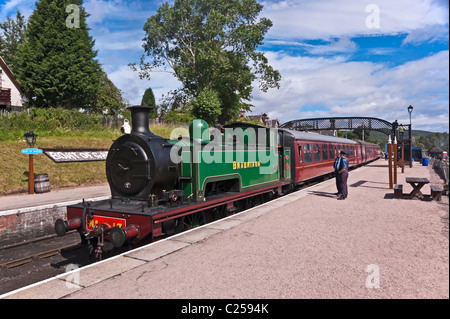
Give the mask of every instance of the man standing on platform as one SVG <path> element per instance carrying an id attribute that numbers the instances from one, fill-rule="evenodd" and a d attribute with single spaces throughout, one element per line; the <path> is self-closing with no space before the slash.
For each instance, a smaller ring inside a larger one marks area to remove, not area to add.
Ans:
<path id="1" fill-rule="evenodd" d="M 341 158 L 339 168 L 339 173 L 341 184 L 340 188 L 341 194 L 338 198 L 338 200 L 344 200 L 347 198 L 348 192 L 347 182 L 348 176 L 348 171 L 349 163 L 347 158 L 346 157 L 346 153 L 343 151 L 340 152 Z"/>
<path id="2" fill-rule="evenodd" d="M 339 171 L 341 160 L 340 154 L 338 154 L 335 160 L 334 165 L 334 169 L 336 180 L 336 187 L 338 192 L 336 193 L 334 194 L 337 195 L 339 198 L 341 194 L 341 183 Z"/>

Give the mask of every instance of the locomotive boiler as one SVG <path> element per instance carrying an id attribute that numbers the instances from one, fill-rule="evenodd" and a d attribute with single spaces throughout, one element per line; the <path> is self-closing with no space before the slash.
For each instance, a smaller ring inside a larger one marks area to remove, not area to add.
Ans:
<path id="1" fill-rule="evenodd" d="M 108 182 L 110 186 L 112 198 L 129 198 L 147 200 L 154 196 L 160 197 L 164 190 L 171 190 L 176 187 L 178 174 L 177 166 L 170 162 L 170 154 L 173 144 L 169 143 L 168 140 L 153 134 L 149 129 L 149 108 L 144 106 L 135 106 L 130 108 L 132 117 L 132 129 L 130 134 L 124 135 L 115 141 L 109 150 L 106 162 L 106 174 Z"/>

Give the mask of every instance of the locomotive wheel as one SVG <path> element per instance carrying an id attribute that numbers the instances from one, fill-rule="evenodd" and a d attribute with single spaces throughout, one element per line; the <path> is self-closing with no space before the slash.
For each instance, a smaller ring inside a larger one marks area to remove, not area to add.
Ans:
<path id="1" fill-rule="evenodd" d="M 82 237 L 81 245 L 83 246 L 88 257 L 89 262 L 90 261 L 94 260 L 95 256 L 95 249 L 98 240 L 95 238 L 86 239 Z"/>
<path id="2" fill-rule="evenodd" d="M 182 232 L 197 227 L 204 225 L 206 222 L 206 217 L 204 212 L 199 212 L 197 213 L 196 213 L 181 217 L 181 218 L 177 219 L 176 224 L 176 233 Z"/>
<path id="3" fill-rule="evenodd" d="M 226 205 L 222 205 L 222 206 L 215 207 L 206 211 L 205 210 L 205 215 L 206 221 L 207 223 L 215 221 L 223 218 L 227 216 L 226 211 Z"/>
<path id="4" fill-rule="evenodd" d="M 245 204 L 245 209 L 249 209 L 256 206 L 261 205 L 263 202 L 263 196 L 261 195 L 257 195 L 246 199 Z"/>

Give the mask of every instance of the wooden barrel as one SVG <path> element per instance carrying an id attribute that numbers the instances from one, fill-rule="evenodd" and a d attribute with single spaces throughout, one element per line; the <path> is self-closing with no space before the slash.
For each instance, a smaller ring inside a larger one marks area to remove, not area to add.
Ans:
<path id="1" fill-rule="evenodd" d="M 35 192 L 36 193 L 42 193 L 49 192 L 50 190 L 50 184 L 48 174 L 35 174 L 34 180 Z"/>

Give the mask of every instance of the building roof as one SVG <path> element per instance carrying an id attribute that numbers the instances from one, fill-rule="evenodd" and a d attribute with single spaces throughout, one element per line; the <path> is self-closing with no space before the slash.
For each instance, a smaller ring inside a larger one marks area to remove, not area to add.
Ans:
<path id="1" fill-rule="evenodd" d="M 443 150 L 437 146 L 434 146 L 432 147 L 427 151 L 431 154 L 432 153 L 443 153 Z"/>
<path id="2" fill-rule="evenodd" d="M 329 142 L 335 143 L 350 144 L 358 144 L 356 141 L 348 139 L 338 137 L 323 135 L 317 133 L 311 132 L 300 131 L 285 129 L 279 129 L 285 131 L 286 131 L 292 134 L 293 135 L 295 139 L 310 141 Z"/>
<path id="3" fill-rule="evenodd" d="M 17 80 L 8 66 L 1 56 L 0 57 L 0 66 L 1 68 L 11 80 L 12 82 L 20 92 L 22 92 L 21 87 Z"/>

